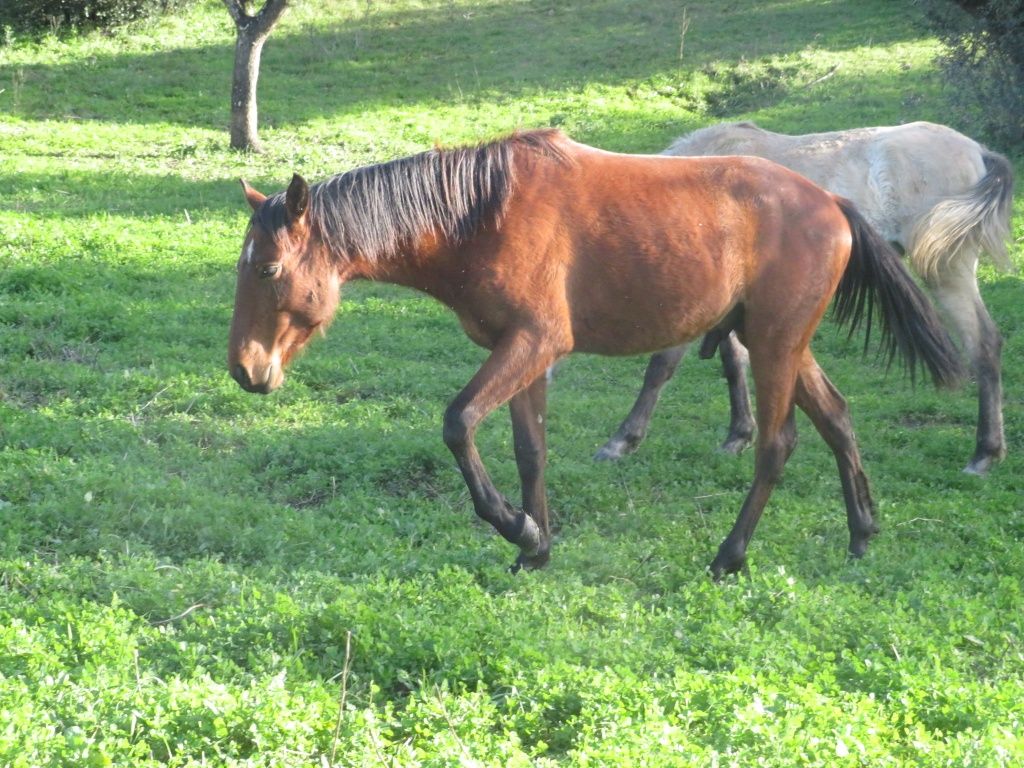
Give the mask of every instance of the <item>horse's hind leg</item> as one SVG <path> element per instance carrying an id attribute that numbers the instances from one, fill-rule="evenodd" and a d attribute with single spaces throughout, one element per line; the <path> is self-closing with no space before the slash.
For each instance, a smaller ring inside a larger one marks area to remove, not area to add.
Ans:
<path id="1" fill-rule="evenodd" d="M 849 551 L 859 558 L 865 553 L 869 539 L 879 531 L 873 517 L 874 507 L 867 478 L 862 467 L 847 403 L 817 364 L 811 353 L 807 350 L 798 377 L 795 395 L 796 403 L 808 416 L 835 456 L 841 480 L 847 512 L 847 519 L 850 536 Z"/>
<path id="2" fill-rule="evenodd" d="M 642 388 L 631 410 L 616 432 L 595 455 L 595 460 L 614 460 L 634 451 L 645 436 L 653 411 L 665 383 L 671 378 L 689 345 L 683 345 L 661 351 L 652 356 L 647 367 Z"/>
<path id="3" fill-rule="evenodd" d="M 1003 427 L 1001 369 L 1001 337 L 981 298 L 973 266 L 958 262 L 955 271 L 951 270 L 928 282 L 939 304 L 943 307 L 962 342 L 978 384 L 978 416 L 975 453 L 964 471 L 971 474 L 982 475 L 1006 455 L 1006 445 Z"/>
<path id="4" fill-rule="evenodd" d="M 752 348 L 751 353 L 756 394 L 758 433 L 755 450 L 755 473 L 754 480 L 732 530 L 720 546 L 709 568 L 714 579 L 718 579 L 724 574 L 738 571 L 744 565 L 747 547 L 769 497 L 780 477 L 784 466 L 796 445 L 796 431 L 793 413 L 793 396 L 797 367 L 783 355 L 776 354 L 777 350 L 759 352 Z"/>
<path id="5" fill-rule="evenodd" d="M 728 436 L 720 448 L 724 453 L 739 454 L 752 443 L 755 426 L 745 372 L 749 359 L 748 353 L 738 339 L 735 332 L 730 332 L 720 341 L 719 348 L 724 376 L 727 382 L 730 400 L 730 424 Z"/>

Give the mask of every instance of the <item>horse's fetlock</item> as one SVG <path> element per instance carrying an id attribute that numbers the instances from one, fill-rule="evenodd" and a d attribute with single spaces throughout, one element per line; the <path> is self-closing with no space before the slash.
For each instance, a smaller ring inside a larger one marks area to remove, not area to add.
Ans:
<path id="1" fill-rule="evenodd" d="M 522 553 L 528 557 L 532 557 L 538 554 L 546 545 L 545 538 L 536 522 L 533 518 L 523 512 L 517 512 L 521 515 L 522 527 L 518 539 L 515 543 L 519 546 Z"/>

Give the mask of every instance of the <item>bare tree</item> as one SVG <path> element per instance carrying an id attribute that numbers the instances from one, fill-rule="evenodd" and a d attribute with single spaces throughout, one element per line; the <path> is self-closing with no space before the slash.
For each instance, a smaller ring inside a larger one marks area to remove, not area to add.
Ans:
<path id="1" fill-rule="evenodd" d="M 248 12 L 252 3 L 245 0 L 222 0 L 235 24 L 237 30 L 231 100 L 230 146 L 235 149 L 259 152 L 263 149 L 258 137 L 257 118 L 257 87 L 262 47 L 270 33 L 289 4 L 289 0 L 267 0 L 257 13 Z"/>

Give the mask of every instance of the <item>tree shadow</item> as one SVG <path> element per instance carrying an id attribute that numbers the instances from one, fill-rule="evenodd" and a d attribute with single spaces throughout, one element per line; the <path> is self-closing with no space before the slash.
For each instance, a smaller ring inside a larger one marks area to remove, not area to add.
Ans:
<path id="1" fill-rule="evenodd" d="M 595 84 L 615 84 L 688 71 L 715 60 L 775 55 L 813 47 L 841 50 L 867 44 L 889 44 L 928 36 L 923 28 L 914 30 L 904 10 L 896 12 L 879 2 L 879 13 L 895 20 L 884 27 L 873 18 L 870 29 L 842 22 L 842 3 L 737 1 L 707 4 L 689 11 L 690 27 L 682 34 L 679 4 L 662 0 L 640 3 L 605 0 L 570 6 L 538 1 L 525 3 L 485 5 L 471 12 L 449 5 L 427 10 L 403 11 L 379 10 L 331 27 L 303 26 L 272 36 L 264 50 L 260 88 L 261 122 L 268 127 L 299 124 L 320 118 L 335 118 L 386 105 L 392 109 L 419 103 L 506 99 L 543 89 L 564 90 Z M 226 124 L 233 46 L 229 43 L 186 49 L 92 57 L 69 64 L 0 67 L 0 82 L 19 84 L 0 96 L 11 114 L 27 119 L 76 119 L 129 123 L 165 123 L 219 129 Z M 752 25 L 764 31 L 745 51 L 735 45 Z"/>
<path id="2" fill-rule="evenodd" d="M 148 174 L 135 170 L 127 172 L 65 169 L 58 171 L 0 172 L 0 188 L 14 193 L 0 192 L 0 209 L 39 216 L 65 218 L 88 217 L 99 215 L 121 216 L 134 218 L 175 215 L 183 224 L 206 213 L 222 217 L 233 212 L 249 215 L 236 177 L 201 181 L 170 174 Z M 183 211 L 189 211 L 189 218 L 185 219 Z M 243 231 L 239 228 L 239 243 Z"/>
<path id="3" fill-rule="evenodd" d="M 155 173 L 84 170 L 68 167 L 52 171 L 0 171 L 0 209 L 45 216 L 76 217 L 104 215 L 138 217 L 171 216 L 186 221 L 238 213 L 240 239 L 248 211 L 240 196 L 236 172 L 205 181 L 165 172 Z M 788 126 L 799 124 L 804 132 L 850 128 L 846 117 L 853 109 L 821 109 L 821 102 L 857 104 L 856 113 L 865 117 L 857 124 L 887 124 L 919 119 L 942 120 L 941 103 L 930 98 L 918 72 L 908 71 L 882 78 L 837 78 L 819 91 L 795 88 L 783 93 L 765 93 L 759 103 L 745 102 L 750 111 L 728 117 L 732 120 L 755 112 L 762 127 L 785 132 Z M 716 121 L 711 116 L 699 116 L 671 98 L 663 98 L 627 110 L 616 104 L 592 105 L 556 120 L 567 133 L 578 140 L 613 151 L 648 153 L 662 151 L 674 138 Z M 249 179 L 266 192 L 280 191 L 284 185 L 286 173 L 273 178 L 261 178 L 259 169 Z M 297 162 L 294 170 L 309 174 L 308 163 L 325 165 L 323 158 Z M 350 168 L 332 168 L 327 161 L 328 173 L 342 173 Z"/>

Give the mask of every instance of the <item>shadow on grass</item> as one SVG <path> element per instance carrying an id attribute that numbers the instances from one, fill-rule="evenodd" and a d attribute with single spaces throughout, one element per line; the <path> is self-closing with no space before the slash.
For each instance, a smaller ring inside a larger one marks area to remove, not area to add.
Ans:
<path id="1" fill-rule="evenodd" d="M 199 181 L 166 174 L 147 174 L 137 171 L 129 173 L 69 170 L 64 171 L 0 173 L 0 210 L 65 218 L 104 215 L 135 217 L 174 215 L 185 225 L 183 210 L 191 211 L 190 215 L 203 211 L 216 213 L 219 217 L 234 212 L 247 217 L 251 212 L 245 203 L 237 177 Z M 239 231 L 239 246 L 245 229 L 243 224 Z"/>
<path id="2" fill-rule="evenodd" d="M 542 89 L 573 89 L 592 83 L 620 83 L 680 71 L 681 11 L 676 1 L 629 2 L 603 0 L 570 6 L 541 2 L 486 5 L 469 13 L 452 5 L 422 11 L 375 11 L 335 27 L 305 28 L 272 36 L 264 52 L 259 96 L 263 125 L 272 127 L 355 113 L 369 108 L 438 101 L 466 101 L 483 95 L 509 97 Z M 0 96 L 10 113 L 28 119 L 81 119 L 128 123 L 170 123 L 219 129 L 226 124 L 233 46 L 228 43 L 197 48 L 98 57 L 60 66 L 0 67 L 0 82 L 19 84 Z M 767 3 L 741 0 L 729 3 L 708 3 L 688 11 L 691 23 L 685 37 L 686 70 L 714 61 L 782 54 L 811 47 L 841 50 L 868 44 L 881 45 L 928 36 L 922 28 L 914 28 L 905 11 L 876 0 L 876 13 L 859 8 L 854 19 L 847 2 Z M 736 47 L 752 25 L 763 31 L 751 48 Z M 879 16 L 892 19 L 892 24 L 879 25 Z"/>
<path id="3" fill-rule="evenodd" d="M 237 212 L 240 217 L 247 212 L 235 176 L 199 181 L 165 173 L 101 172 L 71 168 L 49 172 L 0 172 L 0 209 L 68 217 L 104 214 L 139 216 L 160 215 L 184 216 L 183 211 L 208 211 L 218 216 Z M 764 127 L 785 132 L 788 126 L 801 125 L 800 131 L 836 130 L 857 125 L 883 124 L 916 119 L 941 119 L 940 104 L 931 97 L 918 72 L 906 71 L 895 77 L 838 79 L 827 91 L 799 90 L 759 97 L 768 100 L 757 103 L 764 116 L 759 122 Z M 681 104 L 677 112 L 669 100 L 646 109 L 622 110 L 613 106 L 590 105 L 582 112 L 568 117 L 562 128 L 575 139 L 614 151 L 649 153 L 660 151 L 678 136 L 717 121 L 710 116 L 699 120 Z M 312 180 L 320 180 L 306 169 L 282 163 L 276 178 L 250 176 L 249 180 L 268 194 L 283 189 L 291 170 L 305 173 Z M 851 105 L 838 114 L 836 109 L 821 109 L 822 100 Z M 892 104 L 902 104 L 899 120 L 892 120 Z M 329 173 L 343 173 L 350 168 L 335 168 Z"/>

